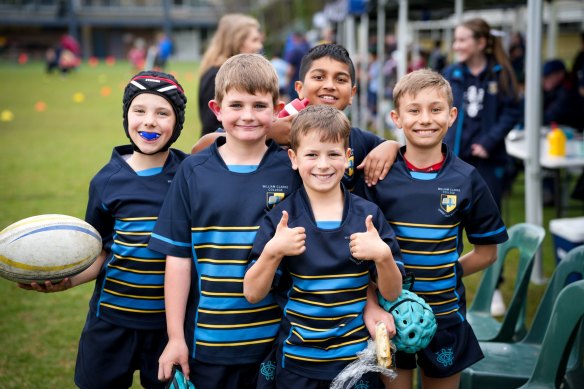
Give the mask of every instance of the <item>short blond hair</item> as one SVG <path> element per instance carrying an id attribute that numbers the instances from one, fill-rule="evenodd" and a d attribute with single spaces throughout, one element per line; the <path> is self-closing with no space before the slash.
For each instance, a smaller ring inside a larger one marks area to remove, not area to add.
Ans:
<path id="1" fill-rule="evenodd" d="M 453 104 L 453 98 L 451 86 L 443 76 L 436 72 L 429 69 L 420 69 L 407 74 L 400 79 L 394 87 L 393 94 L 394 106 L 395 110 L 399 110 L 400 101 L 404 96 L 409 95 L 415 96 L 424 89 L 431 88 L 437 89 L 447 100 L 449 108 L 452 108 Z"/>
<path id="2" fill-rule="evenodd" d="M 349 147 L 350 122 L 343 112 L 335 108 L 323 105 L 313 105 L 306 108 L 298 113 L 291 123 L 291 135 L 290 148 L 295 151 L 299 148 L 301 137 L 305 136 L 312 131 L 318 131 L 321 135 L 320 142 L 342 142 L 345 149 Z"/>
<path id="3" fill-rule="evenodd" d="M 215 95 L 214 99 L 221 104 L 225 95 L 229 90 L 233 89 L 255 95 L 258 93 L 267 93 L 272 95 L 274 107 L 276 106 L 279 98 L 279 83 L 277 74 L 271 62 L 259 54 L 238 54 L 228 59 L 220 68 L 216 76 L 215 83 Z"/>

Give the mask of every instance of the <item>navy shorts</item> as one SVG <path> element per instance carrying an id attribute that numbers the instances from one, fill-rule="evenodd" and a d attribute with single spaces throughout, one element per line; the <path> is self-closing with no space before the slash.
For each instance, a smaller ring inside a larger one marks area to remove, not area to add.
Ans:
<path id="1" fill-rule="evenodd" d="M 277 352 L 278 346 L 275 342 L 271 351 L 261 364 L 258 379 L 257 389 L 284 389 L 288 388 L 295 389 L 299 388 L 306 389 L 319 389 L 317 388 L 328 389 L 333 381 L 327 380 L 319 380 L 306 377 L 299 375 L 277 366 Z M 361 387 L 372 389 L 377 388 L 384 389 L 384 386 L 378 374 L 370 372 L 362 376 L 355 386 L 361 385 Z"/>
<path id="2" fill-rule="evenodd" d="M 258 373 L 260 364 L 259 363 L 240 365 L 226 365 L 210 364 L 196 360 L 190 359 L 189 363 L 190 371 L 190 381 L 195 385 L 196 389 L 256 389 Z"/>
<path id="3" fill-rule="evenodd" d="M 126 328 L 114 325 L 98 318 L 91 311 L 88 316 L 80 338 L 75 373 L 75 384 L 83 389 L 122 388 L 128 388 L 132 386 L 134 372 L 139 369 L 141 385 L 146 388 L 164 388 L 166 383 L 158 381 L 158 359 L 167 343 L 167 336 L 166 329 L 156 330 L 140 330 Z"/>
<path id="4" fill-rule="evenodd" d="M 296 389 L 300 388 L 305 389 L 329 389 L 332 382 L 331 380 L 321 380 L 305 377 L 294 373 L 286 369 L 283 369 L 278 366 L 275 379 L 277 388 L 280 389 Z M 368 372 L 361 377 L 353 387 L 354 388 L 358 387 L 372 389 L 385 389 L 384 385 L 381 380 L 378 373 Z"/>
<path id="5" fill-rule="evenodd" d="M 484 357 L 477 339 L 471 327 L 468 322 L 465 321 L 457 325 L 442 330 L 438 330 L 429 345 L 424 349 L 415 354 L 398 351 L 395 358 L 396 368 L 401 369 L 412 370 L 416 368 L 416 361 L 427 377 L 436 378 L 446 378 L 460 372 L 480 360 Z"/>

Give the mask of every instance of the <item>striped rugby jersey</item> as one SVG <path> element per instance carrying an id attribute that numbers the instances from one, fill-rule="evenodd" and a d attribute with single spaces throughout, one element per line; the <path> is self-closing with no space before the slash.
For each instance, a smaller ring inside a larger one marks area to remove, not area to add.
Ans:
<path id="1" fill-rule="evenodd" d="M 465 320 L 466 304 L 460 264 L 458 260 L 463 250 L 463 230 L 465 230 L 470 243 L 481 245 L 500 244 L 508 239 L 506 228 L 488 188 L 475 168 L 456 157 L 443 144 L 443 152 L 446 156 L 442 168 L 436 173 L 409 172 L 403 157 L 405 146 L 400 150 L 398 157 L 384 180 L 378 182 L 376 186 L 365 188 L 365 197 L 379 205 L 396 234 L 403 258 L 406 273 L 413 272 L 415 279 L 412 290 L 424 299 L 433 309 L 439 328 L 445 328 Z"/>
<path id="2" fill-rule="evenodd" d="M 363 320 L 363 311 L 366 303 L 367 291 L 371 275 L 376 273 L 374 261 L 364 261 L 357 263 L 350 258 L 349 239 L 353 233 L 366 231 L 365 220 L 368 215 L 373 215 L 373 222 L 382 238 L 390 247 L 396 260 L 400 259 L 398 246 L 394 234 L 377 206 L 345 190 L 344 215 L 340 226 L 333 229 L 322 229 L 317 226 L 304 188 L 300 188 L 265 217 L 260 227 L 250 258 L 252 267 L 265 245 L 272 237 L 281 218 L 281 211 L 286 210 L 289 215 L 288 228 L 303 226 L 306 230 L 306 250 L 302 255 L 283 258 L 274 280 L 275 292 L 284 314 L 278 340 L 278 364 L 296 374 L 319 380 L 331 380 L 348 364 L 357 358 L 356 354 L 367 346 L 369 335 Z"/>
<path id="3" fill-rule="evenodd" d="M 191 287 L 185 320 L 185 335 L 192 357 L 204 362 L 226 365 L 256 363 L 261 361 L 271 348 L 281 320 L 281 311 L 271 295 L 257 304 L 249 304 L 243 295 L 243 277 L 248 264 L 248 257 L 262 217 L 275 205 L 300 185 L 300 178 L 292 168 L 286 152 L 272 142 L 256 170 L 248 173 L 231 172 L 219 156 L 218 147 L 226 141 L 222 136 L 216 143 L 203 151 L 186 159 L 177 173 L 159 217 L 149 247 L 168 255 L 193 259 Z"/>
<path id="4" fill-rule="evenodd" d="M 104 247 L 109 253 L 96 281 L 95 288 L 90 304 L 91 312 L 102 319 L 119 326 L 138 329 L 165 329 L 164 282 L 165 256 L 148 248 L 148 242 L 167 191 L 180 163 L 187 156 L 183 152 L 172 149 L 161 171 L 153 172 L 135 172 L 126 162 L 122 156 L 133 153 L 132 145 L 114 147 L 110 161 L 95 175 L 90 184 L 89 197 L 85 220 L 96 228 L 101 234 Z"/>

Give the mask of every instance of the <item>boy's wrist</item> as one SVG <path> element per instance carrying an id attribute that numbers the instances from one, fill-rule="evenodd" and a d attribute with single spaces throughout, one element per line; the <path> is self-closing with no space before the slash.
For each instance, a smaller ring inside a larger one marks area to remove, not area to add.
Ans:
<path id="1" fill-rule="evenodd" d="M 268 261 L 273 262 L 277 264 L 283 259 L 284 255 L 280 249 L 279 250 L 277 242 L 273 239 L 268 242 L 264 248 L 263 252 L 265 260 Z"/>
<path id="2" fill-rule="evenodd" d="M 380 253 L 376 258 L 372 258 L 376 264 L 383 264 L 388 263 L 388 262 L 393 260 L 393 256 L 389 247 L 387 245 Z"/>

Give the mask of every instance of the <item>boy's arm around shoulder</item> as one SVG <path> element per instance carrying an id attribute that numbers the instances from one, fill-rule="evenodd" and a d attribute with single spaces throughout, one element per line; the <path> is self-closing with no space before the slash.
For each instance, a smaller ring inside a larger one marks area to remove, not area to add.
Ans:
<path id="1" fill-rule="evenodd" d="M 273 236 L 265 245 L 262 249 L 257 260 L 250 266 L 245 275 L 243 289 L 245 298 L 251 303 L 257 303 L 267 296 L 269 292 L 273 282 L 275 274 L 282 260 L 286 256 L 293 256 L 302 254 L 305 250 L 305 244 L 306 236 L 304 227 L 300 227 L 288 228 L 288 213 L 284 210 L 281 218 L 275 228 Z M 254 249 L 251 255 L 254 261 L 254 251 L 259 249 L 254 243 Z M 262 223 L 262 227 L 267 229 L 269 228 L 267 223 Z"/>
<path id="2" fill-rule="evenodd" d="M 191 150 L 191 154 L 195 154 L 199 152 L 212 145 L 216 140 L 218 138 L 221 136 L 225 136 L 225 132 L 213 132 L 204 135 L 200 137 L 198 141 L 192 146 Z"/>
<path id="3" fill-rule="evenodd" d="M 367 147 L 369 151 L 361 163 L 356 167 L 363 170 L 365 183 L 369 186 L 376 185 L 379 180 L 383 180 L 389 171 L 395 160 L 401 146 L 398 141 L 383 139 L 372 133 L 354 128 L 352 130 L 352 137 L 360 136 L 365 144 L 369 145 Z"/>

